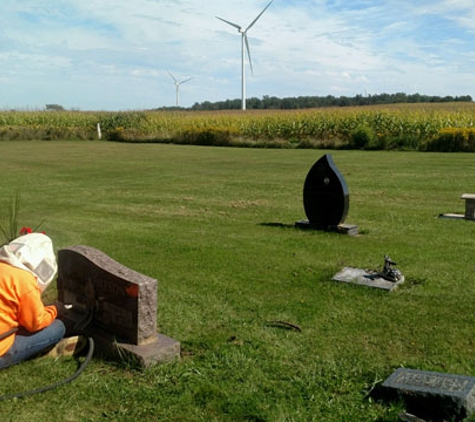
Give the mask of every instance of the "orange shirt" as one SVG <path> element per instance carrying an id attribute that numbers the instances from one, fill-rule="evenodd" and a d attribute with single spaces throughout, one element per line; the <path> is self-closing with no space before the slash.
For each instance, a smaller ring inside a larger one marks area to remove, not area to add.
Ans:
<path id="1" fill-rule="evenodd" d="M 30 272 L 12 266 L 0 261 L 0 335 L 13 328 L 21 326 L 33 333 L 49 326 L 57 316 L 57 311 L 54 305 L 48 306 L 44 306 L 41 297 L 41 293 L 35 277 Z M 0 341 L 0 356 L 4 355 L 10 348 L 14 341 L 14 335 L 11 335 Z"/>

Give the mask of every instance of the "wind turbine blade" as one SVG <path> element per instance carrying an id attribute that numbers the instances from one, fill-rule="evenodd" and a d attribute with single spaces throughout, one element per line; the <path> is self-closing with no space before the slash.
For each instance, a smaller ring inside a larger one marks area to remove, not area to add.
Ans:
<path id="1" fill-rule="evenodd" d="M 246 29 L 245 32 L 251 28 L 257 21 L 267 9 L 272 3 L 275 0 L 271 0 L 268 4 L 256 18 L 251 23 Z"/>
<path id="2" fill-rule="evenodd" d="M 236 28 L 240 31 L 242 30 L 240 29 L 242 29 L 240 25 L 234 23 L 224 19 L 217 16 L 216 17 L 216 18 Z"/>
<path id="3" fill-rule="evenodd" d="M 182 84 L 192 79 L 192 77 L 191 77 L 189 78 L 188 78 L 184 80 L 183 80 L 180 82 L 178 83 Z"/>
<path id="4" fill-rule="evenodd" d="M 246 48 L 248 56 L 251 73 L 252 75 L 253 73 L 253 67 L 252 62 L 249 45 L 248 38 L 246 33 L 243 33 L 243 34 L 245 41 Z"/>
<path id="5" fill-rule="evenodd" d="M 170 71 L 167 71 L 168 73 L 174 81 L 176 84 L 178 82 L 176 78 L 172 75 Z"/>

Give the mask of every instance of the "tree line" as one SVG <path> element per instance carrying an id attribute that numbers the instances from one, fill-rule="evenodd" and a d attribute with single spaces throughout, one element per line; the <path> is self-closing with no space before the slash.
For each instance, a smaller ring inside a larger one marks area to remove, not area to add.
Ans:
<path id="1" fill-rule="evenodd" d="M 383 93 L 374 95 L 357 95 L 353 97 L 344 96 L 336 97 L 331 95 L 323 96 L 305 96 L 280 98 L 273 96 L 265 96 L 261 99 L 253 97 L 246 100 L 246 109 L 300 109 L 330 107 L 362 106 L 401 103 L 431 103 L 454 102 L 472 102 L 472 98 L 470 95 L 458 96 L 432 96 L 415 93 L 415 94 L 396 93 L 394 94 Z M 190 108 L 193 110 L 232 110 L 241 108 L 241 99 L 228 100 L 215 102 L 206 101 L 201 103 L 196 103 Z"/>

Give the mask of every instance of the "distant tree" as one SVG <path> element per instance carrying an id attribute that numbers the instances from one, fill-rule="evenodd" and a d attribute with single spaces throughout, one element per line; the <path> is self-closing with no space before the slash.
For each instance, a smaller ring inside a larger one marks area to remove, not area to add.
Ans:
<path id="1" fill-rule="evenodd" d="M 263 108 L 266 109 L 280 109 L 281 107 L 281 101 L 278 97 L 272 96 L 274 97 L 264 96 L 262 101 L 263 103 Z"/>
<path id="2" fill-rule="evenodd" d="M 341 96 L 338 104 L 340 107 L 349 106 L 351 105 L 351 101 L 349 97 L 343 96 Z"/>
<path id="3" fill-rule="evenodd" d="M 359 94 L 354 97 L 341 96 L 337 97 L 330 95 L 324 97 L 314 96 L 287 97 L 283 98 L 265 96 L 261 99 L 254 97 L 247 99 L 247 109 L 306 109 L 311 108 L 334 107 L 362 106 L 371 105 L 401 103 L 471 102 L 472 102 L 472 97 L 468 95 L 455 97 L 451 96 L 447 96 L 443 97 L 422 95 L 418 93 L 409 95 L 402 92 L 392 94 L 384 93 L 373 95 L 363 96 Z M 208 101 L 201 103 L 196 103 L 192 106 L 192 110 L 237 110 L 241 108 L 241 100 L 237 99 L 229 100 L 212 103 Z"/>
<path id="4" fill-rule="evenodd" d="M 418 93 L 414 94 L 413 94 L 409 96 L 408 97 L 408 102 L 414 103 L 418 103 L 421 102 L 421 95 Z"/>
<path id="5" fill-rule="evenodd" d="M 45 109 L 48 111 L 63 111 L 65 110 L 61 105 L 57 104 L 46 104 Z"/>

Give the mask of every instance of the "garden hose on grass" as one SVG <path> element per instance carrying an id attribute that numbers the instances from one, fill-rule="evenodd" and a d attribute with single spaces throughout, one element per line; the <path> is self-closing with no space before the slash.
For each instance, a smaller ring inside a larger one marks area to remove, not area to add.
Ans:
<path id="1" fill-rule="evenodd" d="M 91 360 L 93 355 L 94 349 L 94 341 L 90 336 L 88 339 L 89 347 L 88 352 L 84 361 L 73 375 L 59 382 L 40 388 L 20 393 L 2 396 L 0 396 L 0 401 L 23 397 L 46 392 L 54 389 L 64 385 L 71 382 L 77 378 L 84 370 L 87 366 Z"/>

